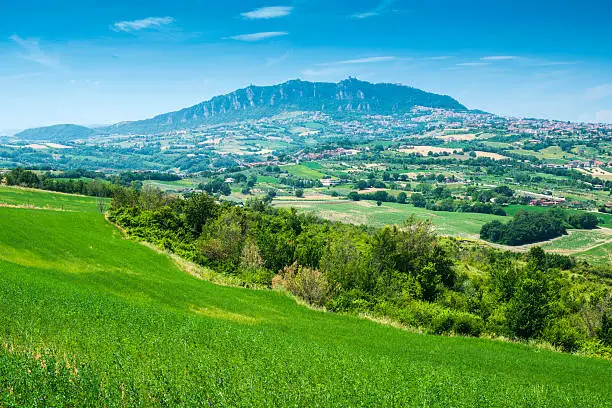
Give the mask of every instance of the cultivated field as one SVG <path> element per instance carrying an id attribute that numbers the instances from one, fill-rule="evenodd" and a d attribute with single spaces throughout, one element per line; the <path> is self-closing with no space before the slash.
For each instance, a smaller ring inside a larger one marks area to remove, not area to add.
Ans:
<path id="1" fill-rule="evenodd" d="M 340 221 L 359 225 L 362 224 L 381 227 L 387 225 L 399 224 L 412 215 L 425 219 L 430 219 L 440 234 L 474 238 L 478 236 L 483 224 L 496 219 L 505 222 L 511 218 L 485 214 L 430 211 L 422 208 L 418 208 L 408 204 L 384 203 L 379 207 L 372 201 L 361 201 L 355 202 L 343 200 L 312 201 L 306 200 L 275 200 L 274 205 L 281 207 L 295 207 L 301 211 L 308 212 L 333 221 Z"/>
<path id="2" fill-rule="evenodd" d="M 70 195 L 61 193 L 37 190 L 27 188 L 9 187 L 0 185 L 0 206 L 4 205 L 41 208 L 52 208 L 57 210 L 89 212 L 98 212 L 96 204 L 96 198 L 83 196 Z"/>
<path id="3" fill-rule="evenodd" d="M 309 310 L 282 293 L 217 286 L 185 273 L 168 257 L 135 242 L 124 239 L 121 232 L 96 213 L 94 204 L 80 212 L 0 207 L 0 397 L 0 406 L 403 406 L 605 406 L 612 398 L 612 367 L 608 361 L 578 357 L 489 340 L 421 335 L 356 318 Z M 82 198 L 67 196 L 78 207 Z"/>

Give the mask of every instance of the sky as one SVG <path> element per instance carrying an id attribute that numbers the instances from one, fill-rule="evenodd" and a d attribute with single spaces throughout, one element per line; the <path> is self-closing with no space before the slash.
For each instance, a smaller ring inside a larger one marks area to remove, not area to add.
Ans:
<path id="1" fill-rule="evenodd" d="M 95 125 L 142 119 L 196 104 L 213 96 L 251 85 L 270 85 L 293 79 L 336 82 L 351 76 L 367 81 L 399 83 L 452 96 L 469 107 L 503 115 L 612 123 L 612 0 L 297 0 L 271 1 L 153 0 L 0 0 L 0 134 L 26 128 L 64 123 Z"/>

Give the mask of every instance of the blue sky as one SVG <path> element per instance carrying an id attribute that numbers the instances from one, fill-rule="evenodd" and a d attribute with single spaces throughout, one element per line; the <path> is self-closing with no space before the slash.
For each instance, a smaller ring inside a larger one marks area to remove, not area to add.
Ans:
<path id="1" fill-rule="evenodd" d="M 450 95 L 468 106 L 500 114 L 573 120 L 612 122 L 612 2 L 603 0 L 516 0 L 510 1 L 478 0 L 359 0 L 215 1 L 199 0 L 149 1 L 86 0 L 0 0 L 0 131 L 61 123 L 101 124 L 140 119 L 195 104 L 212 96 L 252 84 L 267 85 L 295 78 L 318 81 L 339 81 L 350 75 L 373 82 L 395 82 Z"/>

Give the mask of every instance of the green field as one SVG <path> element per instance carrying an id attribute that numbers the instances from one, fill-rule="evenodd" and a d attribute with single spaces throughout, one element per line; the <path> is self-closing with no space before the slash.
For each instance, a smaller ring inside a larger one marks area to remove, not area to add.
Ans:
<path id="1" fill-rule="evenodd" d="M 612 364 L 607 361 L 556 353 L 514 344 L 478 339 L 422 335 L 361 319 L 315 311 L 299 305 L 284 293 L 217 286 L 185 273 L 166 256 L 127 239 L 96 212 L 93 203 L 81 213 L 0 207 L 0 398 L 0 406 L 476 406 L 606 406 L 612 398 Z M 78 207 L 82 198 L 65 196 Z"/>
<path id="2" fill-rule="evenodd" d="M 53 192 L 43 191 L 25 188 L 8 187 L 0 185 L 0 205 L 2 204 L 43 208 L 50 208 L 68 211 L 98 212 L 96 205 L 96 198 L 92 197 L 71 195 Z"/>
<path id="3" fill-rule="evenodd" d="M 612 264 L 612 242 L 608 242 L 608 243 L 597 246 L 581 253 L 577 254 L 580 258 L 585 260 L 594 264 L 604 265 L 608 265 Z"/>
<path id="4" fill-rule="evenodd" d="M 314 168 L 309 167 L 308 165 L 299 165 L 290 165 L 282 166 L 283 170 L 295 176 L 310 179 L 318 179 L 322 178 L 326 175 Z M 306 163 L 310 165 L 312 163 Z"/>
<path id="5" fill-rule="evenodd" d="M 612 232 L 608 229 L 596 229 L 594 230 L 568 230 L 569 234 L 542 245 L 543 249 L 569 254 L 573 254 L 585 251 L 596 246 L 604 244 L 612 241 Z"/>
<path id="6" fill-rule="evenodd" d="M 384 203 L 379 207 L 373 202 L 367 201 L 354 202 L 343 200 L 313 201 L 300 200 L 275 200 L 275 205 L 282 207 L 295 207 L 301 211 L 312 213 L 327 219 L 356 224 L 362 224 L 379 227 L 387 225 L 400 224 L 411 215 L 426 219 L 430 219 L 440 234 L 467 237 L 474 237 L 479 235 L 482 225 L 495 219 L 505 222 L 511 218 L 485 214 L 432 211 L 406 204 Z"/>

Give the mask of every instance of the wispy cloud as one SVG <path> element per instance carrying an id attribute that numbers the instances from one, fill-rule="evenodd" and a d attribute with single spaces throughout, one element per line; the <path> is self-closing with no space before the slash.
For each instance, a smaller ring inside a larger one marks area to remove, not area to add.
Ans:
<path id="1" fill-rule="evenodd" d="M 587 89 L 585 93 L 585 98 L 592 101 L 604 99 L 612 96 L 612 84 L 603 84 L 598 86 Z"/>
<path id="2" fill-rule="evenodd" d="M 447 60 L 453 58 L 450 56 L 431 56 L 433 57 L 428 57 L 422 58 L 425 60 Z"/>
<path id="3" fill-rule="evenodd" d="M 302 76 L 306 78 L 320 77 L 325 76 L 333 76 L 341 74 L 347 74 L 343 68 L 335 67 L 326 67 L 319 69 L 313 69 L 309 68 L 302 71 Z"/>
<path id="4" fill-rule="evenodd" d="M 241 16 L 247 19 L 269 19 L 283 17 L 292 13 L 293 7 L 285 6 L 275 6 L 271 7 L 264 7 L 260 8 L 247 12 L 241 14 Z"/>
<path id="5" fill-rule="evenodd" d="M 382 0 L 377 7 L 371 10 L 351 15 L 351 18 L 358 19 L 365 19 L 378 16 L 387 12 L 389 7 L 396 1 L 394 0 Z"/>
<path id="6" fill-rule="evenodd" d="M 16 74 L 10 75 L 0 76 L 0 81 L 9 81 L 18 80 L 35 77 L 39 77 L 39 76 L 43 75 L 43 72 L 29 72 L 31 73 L 26 73 Z"/>
<path id="7" fill-rule="evenodd" d="M 488 61 L 495 61 L 514 60 L 521 58 L 517 56 L 504 55 L 500 55 L 498 56 L 486 56 L 481 58 L 481 60 Z"/>
<path id="8" fill-rule="evenodd" d="M 42 50 L 38 39 L 25 39 L 16 34 L 13 34 L 8 38 L 20 47 L 24 51 L 18 55 L 23 59 L 37 63 L 46 67 L 56 69 L 61 68 L 59 56 L 50 54 Z"/>
<path id="9" fill-rule="evenodd" d="M 456 66 L 461 67 L 477 67 L 490 65 L 490 63 L 486 62 L 467 62 L 465 63 L 460 63 L 456 64 Z"/>
<path id="10" fill-rule="evenodd" d="M 165 16 L 167 17 L 150 17 L 143 19 L 127 21 L 120 21 L 113 24 L 111 28 L 113 31 L 120 32 L 129 32 L 142 30 L 147 29 L 156 29 L 173 23 L 174 19 L 171 17 Z"/>
<path id="11" fill-rule="evenodd" d="M 266 59 L 266 67 L 271 67 L 279 64 L 283 62 L 288 59 L 291 55 L 293 51 L 288 51 L 283 54 L 277 57 L 273 57 L 269 58 Z"/>
<path id="12" fill-rule="evenodd" d="M 230 39 L 238 41 L 251 42 L 261 41 L 262 40 L 271 38 L 284 36 L 288 35 L 288 32 L 274 31 L 272 32 L 262 32 L 246 34 L 239 35 L 227 37 L 227 39 Z"/>
<path id="13" fill-rule="evenodd" d="M 368 57 L 357 59 L 346 60 L 317 64 L 319 66 L 327 66 L 342 65 L 363 64 L 383 62 L 387 62 L 397 60 L 397 57 L 393 56 L 375 56 L 371 57 Z"/>

